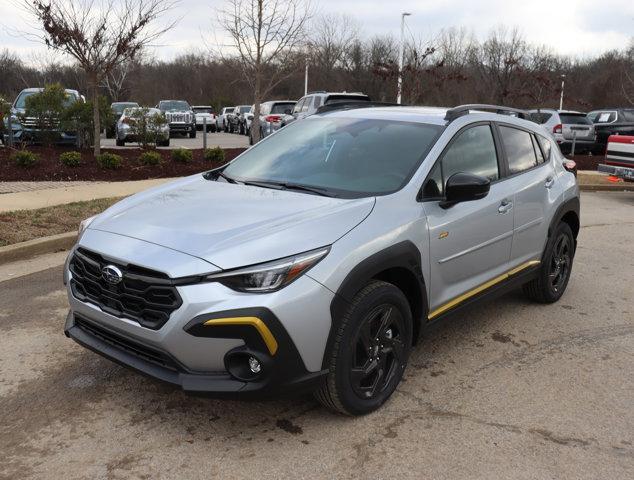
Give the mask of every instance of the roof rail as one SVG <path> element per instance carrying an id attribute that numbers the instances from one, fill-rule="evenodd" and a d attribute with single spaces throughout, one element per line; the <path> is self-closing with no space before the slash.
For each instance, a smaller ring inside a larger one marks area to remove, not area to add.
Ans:
<path id="1" fill-rule="evenodd" d="M 485 111 L 507 115 L 516 114 L 518 118 L 526 119 L 530 119 L 528 111 L 503 106 L 483 104 L 465 104 L 450 109 L 446 111 L 445 120 L 450 122 L 464 115 L 468 114 L 473 110 Z"/>
<path id="2" fill-rule="evenodd" d="M 307 92 L 306 96 L 307 95 L 322 93 L 328 93 L 324 90 L 318 90 L 316 91 L 311 91 Z"/>
<path id="3" fill-rule="evenodd" d="M 324 105 L 320 107 L 316 110 L 316 113 L 324 113 L 339 110 L 348 110 L 360 108 L 376 107 L 395 106 L 406 106 L 394 103 L 379 102 L 350 99 L 345 101 L 336 102 L 331 104 Z"/>

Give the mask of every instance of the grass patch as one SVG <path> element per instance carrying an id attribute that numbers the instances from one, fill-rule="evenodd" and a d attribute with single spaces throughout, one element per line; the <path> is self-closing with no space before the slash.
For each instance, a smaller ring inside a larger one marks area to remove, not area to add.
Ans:
<path id="1" fill-rule="evenodd" d="M 79 202 L 31 210 L 23 210 L 0 213 L 0 246 L 4 246 L 47 236 L 70 232 L 77 231 L 80 221 L 103 211 L 122 198 L 106 198 Z"/>

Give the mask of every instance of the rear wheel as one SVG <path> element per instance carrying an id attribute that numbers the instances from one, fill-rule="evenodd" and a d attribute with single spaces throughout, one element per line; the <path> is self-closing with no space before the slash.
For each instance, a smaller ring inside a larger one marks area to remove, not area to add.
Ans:
<path id="1" fill-rule="evenodd" d="M 357 294 L 344 314 L 338 327 L 335 340 L 327 359 L 329 372 L 324 382 L 315 395 L 322 404 L 331 410 L 350 415 L 362 415 L 376 410 L 389 398 L 399 384 L 406 366 L 412 343 L 412 317 L 408 302 L 402 292 L 394 285 L 381 281 L 372 281 Z"/>
<path id="2" fill-rule="evenodd" d="M 563 294 L 567 286 L 571 273 L 575 249 L 574 237 L 571 229 L 569 225 L 562 222 L 557 227 L 549 239 L 540 270 L 537 278 L 524 285 L 523 289 L 526 295 L 531 299 L 540 303 L 552 303 L 558 300 Z"/>
<path id="3" fill-rule="evenodd" d="M 116 146 L 122 147 L 125 146 L 125 140 L 120 140 L 117 136 L 116 141 Z"/>
<path id="4" fill-rule="evenodd" d="M 193 127 L 189 133 L 189 138 L 193 139 L 196 138 L 197 132 L 195 127 Z"/>

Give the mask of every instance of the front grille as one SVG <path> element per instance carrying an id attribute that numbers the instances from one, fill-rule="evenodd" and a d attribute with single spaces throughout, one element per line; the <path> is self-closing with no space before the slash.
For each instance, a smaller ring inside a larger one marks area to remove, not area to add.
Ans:
<path id="1" fill-rule="evenodd" d="M 179 371 L 177 364 L 168 355 L 118 335 L 110 331 L 100 327 L 75 315 L 75 325 L 85 332 L 105 342 L 114 347 L 136 356 L 144 360 L 172 370 Z"/>
<path id="2" fill-rule="evenodd" d="M 171 280 L 167 275 L 138 266 L 120 264 L 108 261 L 98 254 L 79 248 L 74 253 L 69 265 L 72 276 L 70 284 L 73 294 L 78 300 L 94 304 L 109 314 L 130 319 L 145 327 L 156 330 L 162 327 L 167 321 L 172 313 L 182 305 L 182 300 Z M 102 269 L 108 265 L 113 265 L 120 269 L 124 278 L 117 284 L 108 283 L 102 276 Z"/>
<path id="3" fill-rule="evenodd" d="M 169 123 L 175 122 L 179 122 L 186 123 L 190 122 L 190 115 L 186 113 L 167 113 L 166 117 Z"/>

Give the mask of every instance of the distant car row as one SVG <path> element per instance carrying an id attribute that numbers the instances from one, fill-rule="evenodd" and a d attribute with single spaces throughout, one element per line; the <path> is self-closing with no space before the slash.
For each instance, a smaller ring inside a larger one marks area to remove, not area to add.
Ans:
<path id="1" fill-rule="evenodd" d="M 222 108 L 218 115 L 211 106 L 191 106 L 186 100 L 161 100 L 154 109 L 145 110 L 151 114 L 163 114 L 166 124 L 157 126 L 160 138 L 156 141 L 162 145 L 169 145 L 169 138 L 176 134 L 183 134 L 195 139 L 198 130 L 205 128 L 212 132 L 219 131 L 249 135 L 251 145 L 254 141 L 253 130 L 254 126 L 259 129 L 259 139 L 264 138 L 288 124 L 342 103 L 371 102 L 370 97 L 358 92 L 332 92 L 319 91 L 310 93 L 297 100 L 275 100 L 261 103 L 259 119 L 254 122 L 254 105 L 242 105 Z M 530 110 L 531 119 L 545 128 L 554 138 L 564 153 L 570 153 L 574 141 L 575 153 L 589 152 L 604 153 L 609 135 L 634 135 L 634 109 L 620 108 L 592 110 L 588 113 L 567 110 L 541 109 Z M 10 115 L 3 119 L 4 127 L 3 142 L 7 143 L 9 117 L 14 141 L 19 142 L 37 140 L 38 126 L 34 118 L 25 117 L 26 98 L 42 91 L 42 88 L 28 88 L 19 93 L 12 106 Z M 113 121 L 105 129 L 107 138 L 115 138 L 118 146 L 134 140 L 131 116 L 141 108 L 137 102 L 115 102 L 111 105 Z M 75 143 L 76 133 L 59 129 L 59 143 Z M 68 103 L 86 100 L 77 91 L 66 89 Z"/>

